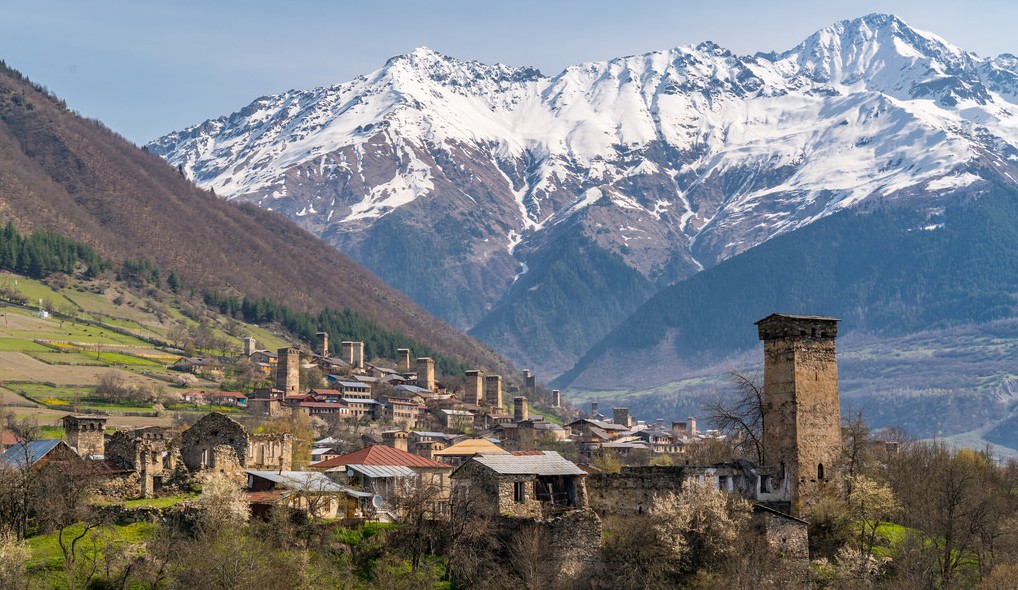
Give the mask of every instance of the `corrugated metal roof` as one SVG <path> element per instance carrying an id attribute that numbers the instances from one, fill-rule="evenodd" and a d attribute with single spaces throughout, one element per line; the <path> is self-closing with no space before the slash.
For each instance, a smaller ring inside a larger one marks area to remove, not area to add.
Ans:
<path id="1" fill-rule="evenodd" d="M 409 477 L 415 476 L 416 472 L 405 466 L 380 466 L 353 464 L 347 464 L 345 468 L 370 478 L 386 478 Z"/>
<path id="2" fill-rule="evenodd" d="M 20 442 L 12 446 L 0 456 L 0 461 L 14 466 L 20 468 L 25 467 L 27 458 L 27 465 L 32 466 L 59 445 L 64 444 L 62 440 L 35 440 L 37 441 Z"/>
<path id="3" fill-rule="evenodd" d="M 347 488 L 334 482 L 322 473 L 306 471 L 273 471 L 247 470 L 246 473 L 278 484 L 288 489 L 300 491 L 335 493 L 347 492 Z"/>
<path id="4" fill-rule="evenodd" d="M 484 465 L 496 472 L 502 474 L 535 475 L 545 476 L 562 475 L 586 475 L 578 466 L 564 458 L 556 452 L 550 451 L 525 454 L 527 455 L 505 454 L 483 454 L 477 455 L 471 459 Z"/>

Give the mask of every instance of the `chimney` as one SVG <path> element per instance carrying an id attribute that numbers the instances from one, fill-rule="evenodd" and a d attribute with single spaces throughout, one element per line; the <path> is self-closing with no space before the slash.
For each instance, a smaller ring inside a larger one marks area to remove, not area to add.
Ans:
<path id="1" fill-rule="evenodd" d="M 256 347 L 257 343 L 255 338 L 251 337 L 244 337 L 244 356 L 250 357 L 256 351 Z"/>
<path id="2" fill-rule="evenodd" d="M 688 417 L 686 423 L 687 434 L 689 437 L 693 437 L 697 436 L 697 432 L 696 421 L 695 417 Z"/>
<path id="3" fill-rule="evenodd" d="M 435 379 L 434 362 L 432 358 L 428 357 L 416 358 L 417 364 L 417 378 L 416 385 L 433 392 L 435 385 Z"/>
<path id="4" fill-rule="evenodd" d="M 411 371 L 411 365 L 410 361 L 411 357 L 411 351 L 407 348 L 401 348 L 396 350 L 397 358 L 397 367 L 400 372 L 407 373 Z"/>
<path id="5" fill-rule="evenodd" d="M 613 408 L 613 422 L 616 424 L 621 425 L 627 428 L 632 426 L 628 408 Z"/>
<path id="6" fill-rule="evenodd" d="M 382 433 L 383 444 L 385 445 L 405 452 L 408 451 L 408 432 L 404 431 L 390 431 Z"/>
<path id="7" fill-rule="evenodd" d="M 469 370 L 465 372 L 466 378 L 464 398 L 463 403 L 481 405 L 484 403 L 484 393 L 483 389 L 484 375 L 483 371 L 477 370 Z"/>
<path id="8" fill-rule="evenodd" d="M 518 396 L 513 399 L 514 405 L 514 422 L 518 423 L 529 420 L 528 398 L 523 396 Z"/>
<path id="9" fill-rule="evenodd" d="M 556 408 L 561 408 L 561 394 L 560 390 L 556 389 L 551 391 L 551 405 Z"/>
<path id="10" fill-rule="evenodd" d="M 329 337 L 327 332 L 319 332 L 316 334 L 318 347 L 317 348 L 318 353 L 323 357 L 328 357 L 328 341 Z"/>
<path id="11" fill-rule="evenodd" d="M 500 375 L 489 375 L 485 377 L 485 405 L 495 407 L 501 412 L 502 407 L 502 379 Z"/>

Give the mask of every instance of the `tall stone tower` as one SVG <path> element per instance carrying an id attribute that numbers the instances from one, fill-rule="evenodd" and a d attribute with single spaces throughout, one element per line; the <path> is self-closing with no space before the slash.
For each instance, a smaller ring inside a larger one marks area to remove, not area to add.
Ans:
<path id="1" fill-rule="evenodd" d="M 254 354 L 257 349 L 257 342 L 255 338 L 249 336 L 244 338 L 244 355 L 248 357 Z"/>
<path id="2" fill-rule="evenodd" d="M 317 343 L 317 352 L 323 357 L 328 357 L 329 353 L 329 337 L 328 332 L 322 332 L 316 333 Z"/>
<path id="3" fill-rule="evenodd" d="M 465 373 L 465 384 L 464 403 L 480 405 L 484 404 L 484 392 L 483 388 L 484 374 L 482 370 L 467 370 Z"/>
<path id="4" fill-rule="evenodd" d="M 826 317 L 773 314 L 756 323 L 760 338 L 764 343 L 764 388 L 763 433 L 764 463 L 782 468 L 787 480 L 780 483 L 788 486 L 791 516 L 798 517 L 819 499 L 821 487 L 840 485 L 836 465 L 841 449 L 839 391 L 835 344 L 838 320 Z"/>
<path id="5" fill-rule="evenodd" d="M 410 362 L 411 356 L 411 351 L 407 348 L 401 348 L 396 350 L 397 356 L 397 367 L 400 372 L 411 372 L 411 366 Z"/>
<path id="6" fill-rule="evenodd" d="M 422 357 L 417 359 L 417 378 L 416 385 L 433 392 L 435 385 L 435 375 L 434 360 L 429 357 Z"/>
<path id="7" fill-rule="evenodd" d="M 500 375 L 485 375 L 484 401 L 485 405 L 496 407 L 502 409 L 502 379 Z"/>
<path id="8" fill-rule="evenodd" d="M 364 368 L 364 362 L 363 353 L 364 345 L 362 341 L 343 341 L 341 344 L 341 358 L 353 368 L 360 369 Z"/>
<path id="9" fill-rule="evenodd" d="M 66 441 L 69 446 L 75 449 L 78 454 L 83 457 L 96 456 L 103 456 L 105 452 L 104 429 L 107 418 L 102 416 L 67 415 L 62 418 Z"/>
<path id="10" fill-rule="evenodd" d="M 523 396 L 514 397 L 514 422 L 518 424 L 518 423 L 529 420 L 529 415 L 528 398 Z"/>
<path id="11" fill-rule="evenodd" d="M 277 354 L 276 381 L 276 388 L 282 391 L 286 395 L 294 395 L 299 394 L 299 376 L 300 354 L 299 349 L 292 347 L 278 349 Z"/>

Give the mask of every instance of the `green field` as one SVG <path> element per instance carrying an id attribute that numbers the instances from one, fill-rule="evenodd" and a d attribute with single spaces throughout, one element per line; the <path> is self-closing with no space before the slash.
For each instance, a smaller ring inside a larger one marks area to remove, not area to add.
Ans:
<path id="1" fill-rule="evenodd" d="M 39 353 L 54 352 L 52 348 L 46 346 L 29 339 L 23 338 L 0 337 L 0 351 L 15 351 Z"/>

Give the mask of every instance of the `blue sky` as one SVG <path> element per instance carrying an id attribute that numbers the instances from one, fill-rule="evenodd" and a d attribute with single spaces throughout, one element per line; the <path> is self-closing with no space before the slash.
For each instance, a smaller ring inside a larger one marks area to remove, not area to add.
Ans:
<path id="1" fill-rule="evenodd" d="M 65 99 L 73 110 L 98 120 L 139 144 L 170 131 L 237 110 L 261 95 L 342 82 L 380 67 L 386 59 L 424 45 L 457 58 L 537 67 L 547 74 L 557 73 L 567 65 L 711 40 L 740 54 L 791 48 L 814 31 L 840 20 L 875 12 L 894 13 L 917 28 L 932 31 L 964 49 L 983 55 L 1018 52 L 1018 41 L 1012 33 L 1018 21 L 1018 2 L 1003 0 L 941 2 L 909 0 L 823 2 L 794 0 L 626 1 L 524 0 L 497 3 L 480 0 L 274 0 L 187 0 L 161 1 L 137 0 L 0 0 L 0 58 Z"/>

